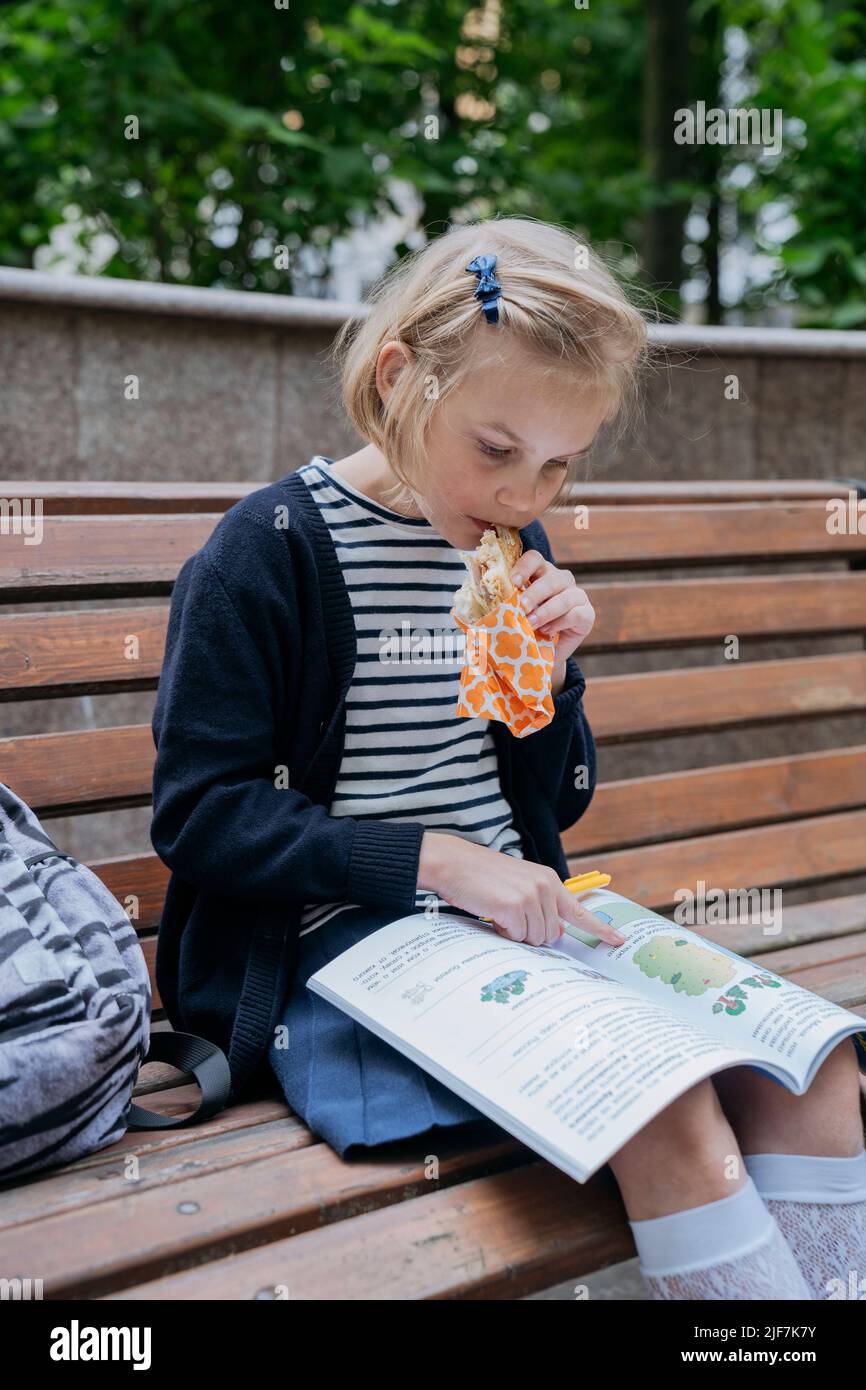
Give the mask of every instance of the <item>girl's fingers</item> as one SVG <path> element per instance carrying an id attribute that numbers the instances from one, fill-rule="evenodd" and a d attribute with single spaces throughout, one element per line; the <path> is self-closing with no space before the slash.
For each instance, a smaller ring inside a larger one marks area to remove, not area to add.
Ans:
<path id="1" fill-rule="evenodd" d="M 524 612 L 533 627 L 539 627 L 551 621 L 569 616 L 574 612 L 579 612 L 579 606 L 575 605 L 572 596 L 565 591 L 552 596 L 538 606 L 534 607 L 530 604 L 524 606 Z M 569 620 L 565 626 L 574 626 Z"/>
<path id="2" fill-rule="evenodd" d="M 548 563 L 537 550 L 524 551 L 510 571 L 512 578 L 519 588 L 528 587 L 530 581 L 546 570 Z"/>
<path id="3" fill-rule="evenodd" d="M 524 604 L 530 604 L 535 607 L 544 599 L 564 588 L 568 584 L 573 583 L 573 576 L 567 571 L 560 571 L 551 565 L 541 574 L 534 576 L 522 587 L 521 597 Z"/>
<path id="4" fill-rule="evenodd" d="M 559 899 L 559 910 L 562 917 L 585 932 L 601 939 L 612 945 L 621 946 L 627 939 L 607 923 L 603 922 L 594 914 L 580 907 L 565 887 Z"/>

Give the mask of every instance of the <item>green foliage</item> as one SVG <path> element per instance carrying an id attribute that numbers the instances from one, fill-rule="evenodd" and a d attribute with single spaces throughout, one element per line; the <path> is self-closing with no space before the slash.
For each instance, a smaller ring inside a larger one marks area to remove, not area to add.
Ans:
<path id="1" fill-rule="evenodd" d="M 798 300 L 800 326 L 860 327 L 866 324 L 866 247 L 864 209 L 864 171 L 866 159 L 866 11 L 844 3 L 819 3 L 815 0 L 724 0 L 726 21 L 745 30 L 751 47 L 748 67 L 752 88 L 747 104 L 784 110 L 784 153 L 760 169 L 754 185 L 740 203 L 741 226 L 759 250 L 773 252 L 777 249 L 762 226 L 761 211 L 777 200 L 783 201 L 798 219 L 799 229 L 782 245 L 779 267 L 764 290 L 749 292 L 744 300 L 751 309 L 783 298 Z"/>
<path id="2" fill-rule="evenodd" d="M 521 212 L 581 227 L 596 242 L 640 239 L 640 208 L 650 192 L 634 154 L 639 111 L 641 5 L 635 0 L 582 13 L 564 0 L 516 0 L 503 7 L 501 32 L 487 59 L 484 39 L 462 35 L 468 7 L 450 0 L 341 4 L 320 0 L 314 17 L 303 4 L 238 6 L 222 0 L 200 0 L 194 8 L 178 0 L 58 0 L 47 6 L 31 1 L 0 11 L 0 139 L 5 175 L 0 210 L 0 262 L 26 267 L 60 222 L 76 223 L 81 268 L 107 275 L 292 293 L 299 288 L 298 274 L 274 267 L 273 246 L 316 248 L 322 261 L 300 285 L 315 294 L 327 271 L 327 251 L 333 239 L 364 221 L 396 209 L 392 179 L 408 180 L 423 201 L 422 224 L 433 235 L 453 216 Z M 494 102 L 494 117 L 462 111 L 466 99 Z M 106 262 L 99 259 L 107 232 L 118 244 Z M 130 115 L 138 118 L 138 140 L 125 138 Z M 435 139 L 426 138 L 430 116 L 438 122 Z"/>
<path id="3" fill-rule="evenodd" d="M 746 105 L 784 109 L 786 142 L 778 160 L 735 148 L 720 152 L 717 164 L 695 157 L 686 177 L 660 185 L 648 171 L 642 125 L 647 5 L 641 0 L 600 0 L 579 11 L 571 0 L 503 0 L 493 41 L 472 25 L 485 13 L 453 0 L 360 0 L 348 5 L 319 0 L 314 12 L 300 0 L 235 5 L 223 0 L 29 0 L 0 8 L 0 263 L 27 267 L 62 223 L 73 229 L 79 268 L 104 275 L 287 293 L 323 293 L 331 243 L 352 228 L 397 209 L 393 180 L 407 180 L 422 201 L 421 226 L 432 237 L 454 218 L 522 213 L 575 227 L 615 258 L 627 275 L 638 271 L 645 216 L 652 207 L 717 200 L 736 210 L 736 235 L 777 260 L 768 285 L 749 287 L 741 305 L 748 316 L 782 300 L 797 300 L 803 323 L 843 326 L 866 325 L 863 197 L 866 16 L 848 0 L 692 0 L 689 11 L 695 69 L 689 99 L 716 102 L 716 91 L 703 91 L 712 25 L 742 29 L 749 42 Z M 769 206 L 790 206 L 800 227 L 780 250 L 764 220 Z M 732 171 L 747 162 L 753 171 L 745 187 L 732 180 Z M 288 269 L 273 264 L 277 245 L 290 250 Z M 138 139 L 129 139 L 130 117 L 138 119 Z"/>

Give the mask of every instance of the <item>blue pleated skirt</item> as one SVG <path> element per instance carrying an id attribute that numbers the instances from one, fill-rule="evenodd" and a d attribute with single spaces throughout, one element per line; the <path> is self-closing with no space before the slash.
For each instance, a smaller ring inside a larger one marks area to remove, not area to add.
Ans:
<path id="1" fill-rule="evenodd" d="M 308 978 L 327 963 L 394 918 L 394 913 L 378 913 L 362 907 L 349 907 L 300 937 L 297 970 L 280 1021 L 286 1025 L 287 1037 L 278 1029 L 268 1051 L 268 1061 L 292 1110 L 341 1156 L 419 1134 L 436 1127 L 448 1127 L 482 1122 L 502 1136 L 500 1127 L 378 1036 L 306 986 Z"/>

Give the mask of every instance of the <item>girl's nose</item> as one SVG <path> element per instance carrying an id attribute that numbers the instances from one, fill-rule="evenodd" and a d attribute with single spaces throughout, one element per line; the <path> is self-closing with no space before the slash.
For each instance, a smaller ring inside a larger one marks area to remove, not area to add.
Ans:
<path id="1" fill-rule="evenodd" d="M 504 487 L 500 489 L 497 495 L 497 504 L 510 514 L 520 516 L 534 516 L 536 512 L 537 485 L 517 489 L 513 487 L 509 488 Z"/>

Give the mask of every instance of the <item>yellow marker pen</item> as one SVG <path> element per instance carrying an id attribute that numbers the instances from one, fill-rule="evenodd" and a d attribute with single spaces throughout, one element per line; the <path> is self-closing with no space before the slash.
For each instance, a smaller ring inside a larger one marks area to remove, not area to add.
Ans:
<path id="1" fill-rule="evenodd" d="M 600 871 L 593 871 L 567 879 L 564 884 L 571 892 L 579 892 L 592 887 L 603 887 L 611 881 L 611 876 Z"/>

